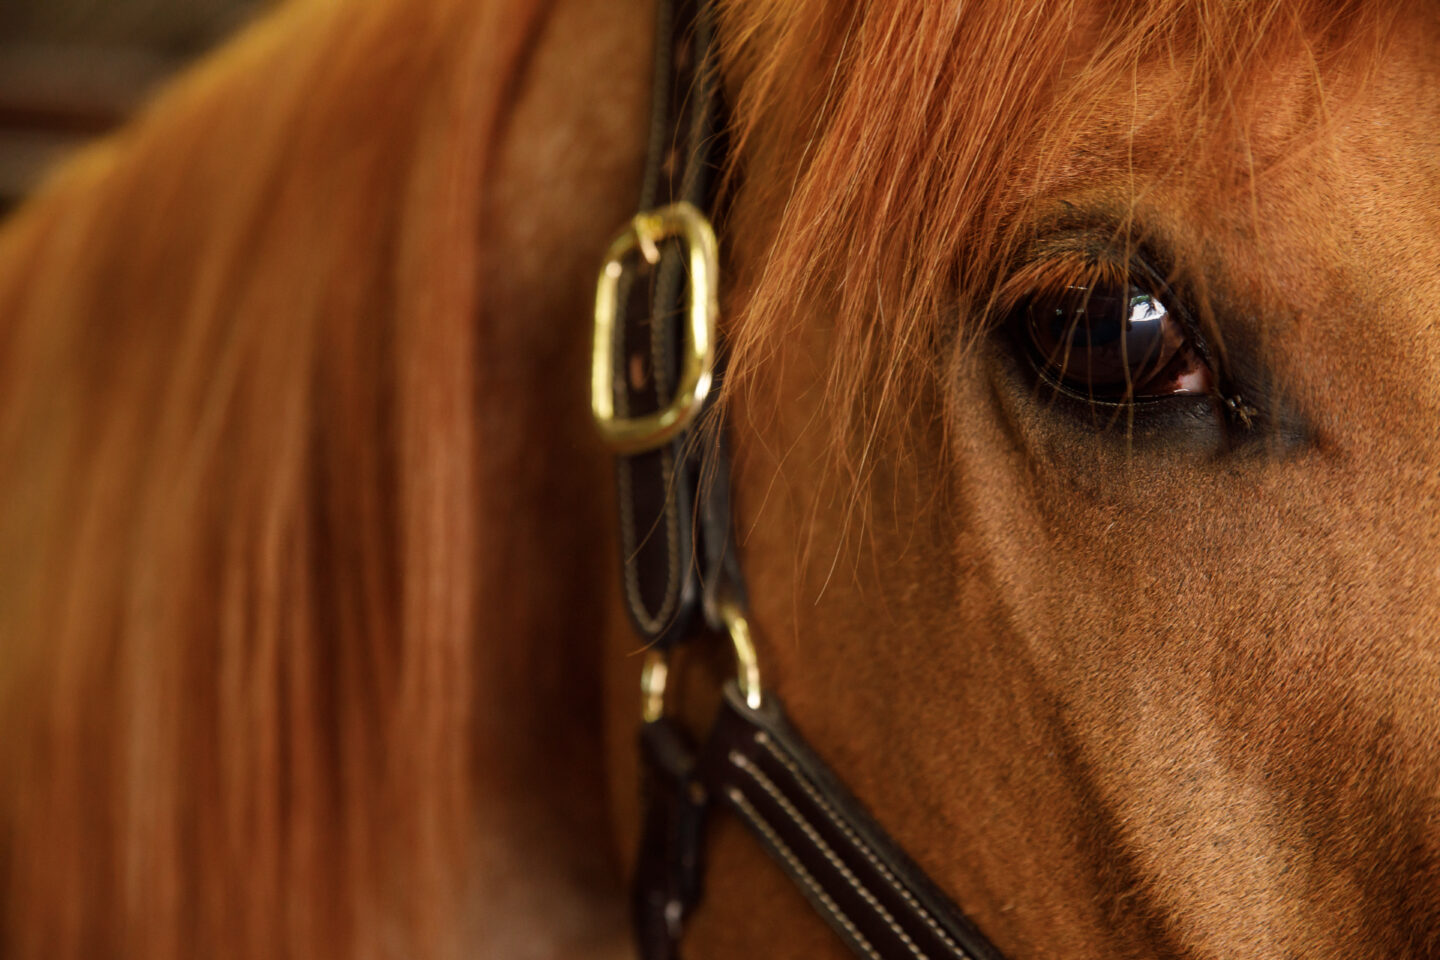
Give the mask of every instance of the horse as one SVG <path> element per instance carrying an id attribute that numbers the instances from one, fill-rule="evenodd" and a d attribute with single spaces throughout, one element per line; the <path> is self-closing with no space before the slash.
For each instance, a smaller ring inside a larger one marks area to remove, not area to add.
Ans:
<path id="1" fill-rule="evenodd" d="M 765 686 L 863 805 L 1007 958 L 1440 957 L 1440 589 L 1440 325 L 1440 21 L 1424 3 L 1333 0 L 943 0 L 724 0 L 716 26 L 729 146 L 719 218 L 724 391 L 706 428 L 731 445 L 735 534 Z M 593 276 L 607 241 L 636 209 L 655 34 L 648 2 L 297 1 L 279 6 L 156 98 L 130 125 L 58 171 L 0 233 L 0 947 L 5 957 L 626 956 L 625 884 L 637 844 L 641 650 L 620 604 L 612 463 L 586 408 Z M 687 956 L 842 956 L 843 947 L 733 817 L 710 823 L 704 898 L 687 925 Z M 703 724 L 716 668 L 700 653 L 677 665 L 676 715 Z"/>

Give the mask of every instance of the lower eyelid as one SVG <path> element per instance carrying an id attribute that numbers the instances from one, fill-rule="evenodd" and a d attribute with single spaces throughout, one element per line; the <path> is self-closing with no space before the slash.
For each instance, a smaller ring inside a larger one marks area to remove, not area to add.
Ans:
<path id="1" fill-rule="evenodd" d="M 1233 444 L 1221 401 L 1214 395 L 1179 395 L 1152 402 L 1109 402 L 1093 400 L 1042 376 L 1031 361 L 1003 341 L 994 341 L 995 386 L 1000 400 L 1000 411 L 1010 420 L 1032 457 L 1068 469 L 1075 457 L 1110 456 L 1105 451 L 1121 454 L 1208 459 L 1225 453 Z"/>

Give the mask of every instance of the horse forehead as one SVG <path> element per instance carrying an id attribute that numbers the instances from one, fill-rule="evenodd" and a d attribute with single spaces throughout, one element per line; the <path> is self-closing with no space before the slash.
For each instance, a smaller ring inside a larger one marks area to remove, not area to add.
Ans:
<path id="1" fill-rule="evenodd" d="M 1255 152 L 1231 163 L 1246 170 L 1226 190 L 1191 197 L 1192 223 L 1205 233 L 1235 300 L 1232 311 L 1259 317 L 1284 375 L 1299 389 L 1308 380 L 1313 388 L 1312 402 L 1351 422 L 1400 419 L 1394 432 L 1413 443 L 1412 454 L 1435 457 L 1440 436 L 1434 425 L 1440 414 L 1440 276 L 1440 63 L 1433 55 L 1433 31 L 1399 36 L 1384 57 L 1372 64 L 1349 98 L 1337 98 L 1317 120 L 1313 137 L 1294 138 L 1290 105 L 1281 97 L 1255 111 Z"/>

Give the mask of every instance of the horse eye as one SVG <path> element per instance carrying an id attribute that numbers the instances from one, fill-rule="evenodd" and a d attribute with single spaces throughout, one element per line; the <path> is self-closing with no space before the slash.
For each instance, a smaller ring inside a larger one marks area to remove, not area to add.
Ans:
<path id="1" fill-rule="evenodd" d="M 1134 284 L 1102 283 L 1091 286 L 1069 286 L 1033 294 L 1018 305 L 1012 318 L 1043 376 L 1062 389 L 1089 399 L 1116 403 L 1213 392 L 1213 375 L 1187 328 L 1160 297 Z"/>

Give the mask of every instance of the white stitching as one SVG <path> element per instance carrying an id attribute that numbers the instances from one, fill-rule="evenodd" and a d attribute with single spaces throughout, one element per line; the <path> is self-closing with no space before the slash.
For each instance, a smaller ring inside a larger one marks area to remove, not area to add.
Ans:
<path id="1" fill-rule="evenodd" d="M 749 776 L 770 796 L 802 831 L 833 867 L 871 907 L 918 960 L 926 960 L 926 956 L 917 946 L 910 937 L 896 922 L 889 912 L 839 858 L 763 771 L 756 767 L 750 759 L 737 751 L 732 750 L 729 755 L 730 762 Z"/>
<path id="2" fill-rule="evenodd" d="M 785 843 L 774 831 L 765 819 L 735 787 L 728 787 L 727 795 L 736 808 L 785 860 L 793 872 L 810 890 L 826 909 L 841 923 L 857 944 L 871 960 L 883 960 L 869 942 L 829 895 L 822 889 Z"/>
<path id="3" fill-rule="evenodd" d="M 834 810 L 824 798 L 809 784 L 808 780 L 795 764 L 776 747 L 769 736 L 762 731 L 755 734 L 755 742 L 765 748 L 770 755 L 784 766 L 813 802 L 827 815 L 830 820 L 890 885 L 892 889 L 916 912 L 935 935 L 960 956 L 969 960 L 969 953 L 961 947 L 939 926 L 927 909 L 916 900 L 910 892 L 876 856 L 871 849 Z"/>

